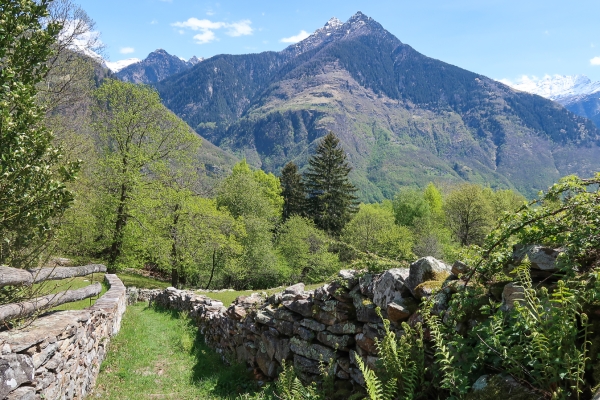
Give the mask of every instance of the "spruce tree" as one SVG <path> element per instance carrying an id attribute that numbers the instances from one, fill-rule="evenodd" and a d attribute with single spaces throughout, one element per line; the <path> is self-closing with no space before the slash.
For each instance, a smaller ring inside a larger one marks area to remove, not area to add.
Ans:
<path id="1" fill-rule="evenodd" d="M 357 190 L 349 180 L 348 175 L 351 169 L 346 160 L 346 155 L 339 143 L 339 139 L 330 131 L 319 144 L 316 150 L 316 154 L 309 159 L 309 167 L 304 176 L 308 195 L 307 208 L 307 214 L 315 223 L 318 227 L 332 234 L 337 236 L 356 211 L 358 205 L 357 198 L 354 194 Z"/>
<path id="2" fill-rule="evenodd" d="M 306 196 L 305 187 L 300 174 L 299 174 L 297 165 L 293 162 L 289 162 L 282 168 L 280 180 L 282 189 L 282 195 L 284 199 L 283 213 L 282 216 L 284 222 L 293 215 L 303 215 L 306 204 Z"/>

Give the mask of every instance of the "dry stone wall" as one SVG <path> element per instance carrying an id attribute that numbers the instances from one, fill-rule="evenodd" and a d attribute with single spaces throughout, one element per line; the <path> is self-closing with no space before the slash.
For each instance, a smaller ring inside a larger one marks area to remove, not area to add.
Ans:
<path id="1" fill-rule="evenodd" d="M 419 317 L 415 312 L 420 299 L 433 293 L 431 289 L 445 287 L 436 296 L 436 307 L 440 310 L 447 306 L 447 296 L 460 281 L 451 272 L 451 267 L 431 257 L 426 257 L 415 262 L 405 269 L 392 269 L 380 274 L 359 273 L 349 270 L 341 271 L 336 280 L 313 291 L 305 291 L 301 282 L 265 299 L 259 294 L 238 297 L 228 308 L 220 302 L 192 292 L 174 289 L 130 292 L 130 301 L 135 301 L 136 297 L 147 299 L 164 307 L 188 312 L 197 322 L 208 344 L 219 352 L 226 361 L 245 362 L 268 378 L 276 377 L 284 360 L 293 364 L 304 378 L 309 380 L 319 373 L 319 362 L 333 360 L 336 377 L 351 384 L 363 384 L 362 375 L 354 362 L 356 353 L 364 359 L 368 365 L 374 366 L 378 359 L 376 338 L 381 338 L 384 332 L 381 318 L 376 314 L 376 306 L 381 308 L 383 316 L 392 322 L 392 328 L 399 332 L 403 321 L 415 322 Z"/>
<path id="2" fill-rule="evenodd" d="M 0 333 L 0 399 L 14 400 L 53 399 L 82 399 L 90 392 L 95 383 L 101 363 L 105 357 L 110 337 L 119 331 L 122 317 L 126 307 L 126 289 L 120 280 L 116 275 L 106 274 L 105 279 L 111 288 L 87 310 L 56 312 L 40 318 L 25 328 Z"/>

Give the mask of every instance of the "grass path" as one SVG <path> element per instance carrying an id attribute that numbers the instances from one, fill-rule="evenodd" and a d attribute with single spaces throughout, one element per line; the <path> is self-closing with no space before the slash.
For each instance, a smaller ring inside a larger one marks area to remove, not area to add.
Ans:
<path id="1" fill-rule="evenodd" d="M 256 386 L 249 372 L 242 366 L 225 367 L 218 355 L 204 344 L 202 339 L 197 333 L 197 328 L 185 316 L 181 319 L 177 313 L 148 307 L 145 302 L 128 307 L 123 319 L 121 330 L 111 341 L 108 354 L 102 366 L 94 392 L 90 398 L 119 399 L 236 399 L 238 394 L 256 391 Z"/>

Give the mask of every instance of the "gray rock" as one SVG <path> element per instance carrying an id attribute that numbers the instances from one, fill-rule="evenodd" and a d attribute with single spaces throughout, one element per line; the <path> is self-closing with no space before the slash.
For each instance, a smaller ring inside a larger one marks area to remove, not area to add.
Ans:
<path id="1" fill-rule="evenodd" d="M 373 290 L 373 302 L 383 310 L 386 310 L 388 304 L 398 298 L 402 297 L 402 293 L 405 289 L 404 281 L 409 275 L 409 269 L 403 268 L 395 268 L 386 271 L 375 280 Z"/>
<path id="2" fill-rule="evenodd" d="M 338 277 L 342 279 L 343 284 L 347 289 L 351 289 L 352 288 L 358 284 L 358 279 L 356 276 L 357 274 L 355 270 L 340 270 L 338 274 Z"/>
<path id="3" fill-rule="evenodd" d="M 317 344 L 311 344 L 295 337 L 290 338 L 290 350 L 294 353 L 310 359 L 318 361 L 322 359 L 322 360 L 327 361 L 331 359 L 335 358 L 335 354 L 333 350 L 325 346 Z"/>
<path id="4" fill-rule="evenodd" d="M 440 281 L 445 279 L 451 272 L 451 268 L 442 262 L 432 257 L 428 256 L 420 259 L 410 264 L 410 270 L 409 275 L 404 282 L 406 286 L 415 297 L 417 297 L 415 290 L 421 283 L 428 281 Z"/>
<path id="5" fill-rule="evenodd" d="M 325 330 L 326 326 L 327 325 L 318 322 L 312 319 L 307 318 L 300 321 L 300 325 L 309 329 L 316 331 L 321 331 Z"/>
<path id="6" fill-rule="evenodd" d="M 299 295 L 304 293 L 305 286 L 304 283 L 298 283 L 294 285 L 289 287 L 284 290 L 284 294 L 288 294 Z"/>
<path id="7" fill-rule="evenodd" d="M 343 323 L 335 324 L 326 328 L 327 330 L 334 334 L 354 334 L 362 332 L 362 327 L 353 322 L 347 322 Z"/>
<path id="8" fill-rule="evenodd" d="M 305 317 L 311 317 L 313 312 L 313 307 L 314 303 L 312 301 L 305 299 L 299 299 L 301 300 L 288 301 L 284 301 L 282 304 L 288 309 L 297 313 Z"/>
<path id="9" fill-rule="evenodd" d="M 317 334 L 317 339 L 322 343 L 331 348 L 338 350 L 349 351 L 349 346 L 354 344 L 354 337 L 349 335 L 335 335 L 330 333 L 326 331 L 322 331 Z"/>
<path id="10" fill-rule="evenodd" d="M 513 264 L 516 266 L 520 264 L 527 255 L 531 264 L 531 268 L 534 269 L 550 273 L 555 272 L 558 270 L 556 266 L 556 260 L 561 250 L 539 245 L 526 245 L 518 244 L 513 247 Z"/>
<path id="11" fill-rule="evenodd" d="M 294 368 L 302 372 L 307 373 L 313 374 L 317 375 L 320 374 L 319 366 L 319 362 L 302 356 L 298 354 L 294 354 L 293 361 Z"/>
<path id="12" fill-rule="evenodd" d="M 453 264 L 452 266 L 451 273 L 456 276 L 459 276 L 469 270 L 469 267 L 464 263 L 462 261 L 456 260 Z"/>
<path id="13" fill-rule="evenodd" d="M 506 311 L 512 310 L 514 307 L 515 300 L 522 304 L 524 297 L 525 289 L 521 286 L 514 282 L 511 282 L 504 286 L 502 294 L 502 301 L 501 310 Z"/>
<path id="14" fill-rule="evenodd" d="M 374 291 L 374 278 L 373 274 L 368 273 L 363 275 L 359 278 L 359 286 L 361 294 L 367 297 L 372 298 L 373 298 L 374 294 L 373 289 Z"/>
<path id="15" fill-rule="evenodd" d="M 4 398 L 11 392 L 23 384 L 32 382 L 34 378 L 34 372 L 36 368 L 34 366 L 31 358 L 25 355 L 19 354 L 8 354 L 10 355 L 5 355 L 0 358 L 0 398 Z"/>

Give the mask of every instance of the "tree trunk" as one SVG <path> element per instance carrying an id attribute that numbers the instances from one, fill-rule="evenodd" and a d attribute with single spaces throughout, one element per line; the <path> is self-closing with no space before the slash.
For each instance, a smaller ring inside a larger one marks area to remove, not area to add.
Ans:
<path id="1" fill-rule="evenodd" d="M 177 228 L 179 217 L 180 204 L 176 204 L 174 209 L 174 213 L 173 220 L 170 231 L 171 231 L 172 246 L 171 251 L 171 262 L 172 266 L 171 283 L 173 287 L 178 288 L 180 276 L 179 271 L 178 253 L 177 242 Z"/>
<path id="2" fill-rule="evenodd" d="M 102 286 L 99 282 L 80 289 L 65 291 L 36 298 L 32 300 L 28 301 L 0 306 L 0 321 L 4 321 L 16 318 L 20 318 L 66 303 L 77 301 L 98 295 L 102 291 Z"/>
<path id="3" fill-rule="evenodd" d="M 128 188 L 124 182 L 121 186 L 121 190 L 119 204 L 117 210 L 117 216 L 113 238 L 109 254 L 108 267 L 108 273 L 116 273 L 116 262 L 121 254 L 124 232 L 125 227 L 127 223 L 126 205 L 128 190 Z"/>
<path id="4" fill-rule="evenodd" d="M 208 290 L 213 278 L 216 265 L 216 249 L 213 250 L 212 261 L 212 265 L 211 274 L 208 282 L 206 286 L 206 290 Z"/>

